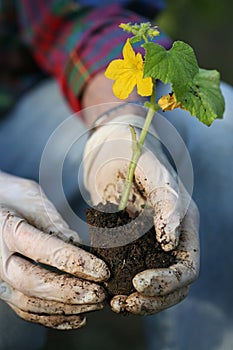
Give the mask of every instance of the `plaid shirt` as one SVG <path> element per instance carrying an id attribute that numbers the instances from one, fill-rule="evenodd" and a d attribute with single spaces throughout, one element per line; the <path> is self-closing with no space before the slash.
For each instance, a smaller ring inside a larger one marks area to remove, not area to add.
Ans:
<path id="1" fill-rule="evenodd" d="M 161 0 L 118 1 L 114 0 L 82 0 L 78 1 L 64 0 L 0 0 L 0 114 L 3 115 L 14 103 L 19 96 L 34 84 L 47 75 L 54 76 L 57 80 L 71 108 L 75 111 L 80 109 L 80 98 L 84 85 L 98 72 L 105 69 L 110 60 L 121 57 L 122 47 L 128 35 L 117 26 L 121 23 L 146 21 L 141 14 L 154 18 L 163 5 Z M 170 40 L 162 33 L 157 40 L 163 46 L 170 46 Z"/>

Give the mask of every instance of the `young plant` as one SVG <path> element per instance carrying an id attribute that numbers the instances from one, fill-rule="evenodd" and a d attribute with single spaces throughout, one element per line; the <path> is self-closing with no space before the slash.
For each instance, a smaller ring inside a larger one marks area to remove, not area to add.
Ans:
<path id="1" fill-rule="evenodd" d="M 189 111 L 192 116 L 196 116 L 200 121 L 208 126 L 217 118 L 222 118 L 225 106 L 223 97 L 220 88 L 220 76 L 218 71 L 214 70 L 207 70 L 199 68 L 195 54 L 191 46 L 181 41 L 175 41 L 170 49 L 167 50 L 152 40 L 159 35 L 159 31 L 157 27 L 152 27 L 150 22 L 138 24 L 120 24 L 120 27 L 125 31 L 132 34 L 132 38 L 128 38 L 123 48 L 123 59 L 118 59 L 111 61 L 105 72 L 105 76 L 110 79 L 114 80 L 113 87 L 113 92 L 115 96 L 121 99 L 127 99 L 136 85 L 138 94 L 142 96 L 150 96 L 150 100 L 144 104 L 148 109 L 147 115 L 139 137 L 137 140 L 134 128 L 130 126 L 133 144 L 133 150 L 131 160 L 128 169 L 125 183 L 119 206 L 119 210 L 123 210 L 126 208 L 134 176 L 135 171 L 149 127 L 156 112 L 162 109 L 163 111 L 172 110 L 175 108 L 181 108 Z M 172 91 L 167 95 L 161 97 L 157 102 L 156 97 L 156 84 L 159 79 L 165 84 L 170 83 Z M 145 49 L 145 53 L 144 57 L 139 53 L 135 53 L 132 45 L 138 42 L 142 42 L 141 46 Z"/>

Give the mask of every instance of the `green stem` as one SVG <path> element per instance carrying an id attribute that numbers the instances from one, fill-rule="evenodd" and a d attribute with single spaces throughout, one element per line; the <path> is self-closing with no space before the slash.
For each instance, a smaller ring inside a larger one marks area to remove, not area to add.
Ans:
<path id="1" fill-rule="evenodd" d="M 126 176 L 126 178 L 121 198 L 119 206 L 119 210 L 123 210 L 126 208 L 128 201 L 133 181 L 135 171 L 137 164 L 142 152 L 143 144 L 144 144 L 147 133 L 155 112 L 156 111 L 155 96 L 156 95 L 155 82 L 153 85 L 153 91 L 151 97 L 150 106 L 148 110 L 144 124 L 138 140 L 133 148 L 132 156 L 131 159 Z M 132 141 L 135 142 L 135 140 Z"/>

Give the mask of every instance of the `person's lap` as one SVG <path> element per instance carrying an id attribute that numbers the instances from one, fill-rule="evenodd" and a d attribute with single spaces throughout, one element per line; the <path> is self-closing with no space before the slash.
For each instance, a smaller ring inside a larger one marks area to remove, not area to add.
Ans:
<path id="1" fill-rule="evenodd" d="M 184 138 L 192 158 L 195 179 L 194 198 L 198 205 L 201 213 L 201 225 L 200 229 L 201 247 L 201 272 L 198 281 L 192 286 L 190 294 L 186 300 L 178 305 L 157 315 L 145 317 L 145 327 L 150 349 L 171 349 L 176 350 L 197 349 L 230 349 L 233 345 L 231 333 L 233 327 L 232 320 L 231 292 L 233 286 L 232 275 L 233 257 L 232 253 L 233 239 L 232 235 L 231 202 L 233 198 L 233 189 L 231 183 L 233 168 L 232 156 L 233 146 L 232 136 L 233 124 L 230 108 L 233 95 L 233 89 L 224 86 L 224 91 L 227 101 L 227 108 L 224 121 L 216 121 L 211 128 L 203 126 L 193 118 L 187 118 L 184 112 L 166 113 L 166 118 L 173 123 Z M 63 195 L 56 193 L 57 182 L 52 180 L 58 168 L 64 165 L 62 180 L 67 198 L 83 206 L 83 202 L 78 193 L 77 178 L 78 166 L 80 162 L 85 141 L 85 127 L 77 118 L 71 123 L 75 127 L 70 127 L 69 122 L 70 111 L 61 97 L 55 82 L 49 81 L 42 84 L 23 98 L 14 111 L 6 118 L 0 122 L 0 146 L 2 151 L 0 157 L 0 168 L 6 172 L 40 181 L 45 191 L 68 222 L 75 226 L 76 222 L 72 223 L 72 215 L 67 214 L 67 206 L 63 206 Z M 4 303 L 0 303 L 0 349 L 8 350 L 15 349 L 39 349 L 45 338 L 45 328 L 25 322 L 18 318 Z M 79 135 L 83 136 L 78 146 L 74 143 L 79 139 Z M 41 344 L 37 341 L 33 343 L 33 339 L 41 339 Z M 221 256 L 217 254 L 219 248 Z"/>
<path id="2" fill-rule="evenodd" d="M 198 349 L 203 350 L 209 349 L 214 350 L 229 350 L 233 348 L 233 308 L 232 301 L 233 281 L 232 277 L 233 273 L 233 237 L 232 233 L 233 223 L 232 209 L 233 195 L 233 163 L 232 159 L 233 145 L 233 117 L 232 112 L 233 88 L 222 83 L 222 87 L 226 102 L 226 108 L 224 119 L 216 121 L 209 128 L 203 125 L 194 118 L 187 116 L 187 112 L 178 110 L 165 113 L 168 120 L 177 127 L 178 131 L 183 135 L 192 159 L 194 174 L 194 186 L 193 197 L 199 207 L 200 213 L 201 268 L 199 278 L 192 286 L 189 296 L 181 303 L 157 315 L 146 317 L 146 328 L 149 341 L 149 349 L 194 350 Z"/>
<path id="3" fill-rule="evenodd" d="M 21 99 L 12 112 L 0 121 L 0 169 L 11 174 L 32 179 L 38 182 L 40 179 L 40 166 L 41 158 L 48 142 L 60 126 L 66 124 L 68 119 L 72 121 L 72 128 L 63 126 L 62 133 L 59 133 L 60 139 L 56 138 L 55 142 L 49 145 L 41 177 L 44 184 L 46 180 L 46 186 L 45 191 L 66 220 L 68 221 L 69 215 L 62 204 L 61 195 L 57 193 L 56 186 L 50 173 L 51 169 L 54 170 L 53 175 L 55 175 L 57 165 L 64 161 L 62 179 L 67 200 L 85 206 L 78 190 L 76 173 L 81 159 L 84 142 L 82 141 L 75 147 L 74 140 L 79 139 L 79 136 L 84 134 L 85 128 L 82 122 L 76 117 L 72 117 L 71 112 L 61 95 L 55 82 L 51 80 L 42 83 Z M 0 301 L 0 349 L 5 350 L 27 350 L 41 349 L 46 337 L 46 328 L 23 321 L 17 316 L 13 312 L 4 302 Z M 64 140 L 72 139 L 73 146 L 68 144 L 65 155 L 63 150 Z"/>

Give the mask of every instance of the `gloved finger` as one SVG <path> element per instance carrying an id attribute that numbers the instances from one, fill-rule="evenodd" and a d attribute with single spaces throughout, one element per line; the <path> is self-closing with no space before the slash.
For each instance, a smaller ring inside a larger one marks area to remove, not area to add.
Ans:
<path id="1" fill-rule="evenodd" d="M 13 255 L 8 260 L 6 270 L 6 274 L 1 278 L 4 280 L 14 288 L 29 296 L 37 297 L 43 299 L 56 301 L 71 304 L 94 304 L 103 302 L 105 298 L 105 293 L 103 288 L 96 284 L 64 274 L 59 274 L 47 270 L 37 265 L 35 265 L 19 256 Z"/>
<path id="2" fill-rule="evenodd" d="M 173 192 L 171 188 L 162 187 L 155 190 L 150 194 L 150 198 L 152 205 L 154 209 L 154 225 L 156 234 L 156 238 L 159 243 L 164 251 L 170 251 L 174 249 L 178 244 L 179 240 L 180 232 L 179 228 L 181 220 L 181 214 L 178 209 L 177 204 L 178 200 L 177 193 Z"/>
<path id="3" fill-rule="evenodd" d="M 31 313 L 39 314 L 56 315 L 77 315 L 79 314 L 102 309 L 104 307 L 103 303 L 91 304 L 83 304 L 79 305 L 75 304 L 67 304 L 60 302 L 38 298 L 36 297 L 28 296 L 13 288 L 5 282 L 0 280 L 0 299 L 1 299 L 23 311 Z"/>
<path id="4" fill-rule="evenodd" d="M 111 307 L 113 311 L 118 313 L 127 311 L 127 312 L 139 315 L 150 315 L 155 314 L 180 302 L 187 296 L 189 289 L 188 287 L 185 287 L 164 296 L 148 297 L 142 294 L 136 292 L 132 294 L 124 299 L 123 296 L 115 296 L 111 301 Z"/>
<path id="5" fill-rule="evenodd" d="M 2 207 L 0 214 L 0 227 L 2 227 L 2 235 L 6 247 L 8 248 L 9 252 L 17 252 L 38 262 L 46 264 L 57 268 L 62 271 L 69 273 L 82 278 L 94 281 L 101 281 L 109 279 L 109 271 L 105 263 L 93 255 L 80 248 L 64 242 L 56 237 L 47 234 L 30 225 L 13 210 Z M 8 255 L 6 251 L 4 255 Z"/>
<path id="6" fill-rule="evenodd" d="M 8 205 L 16 210 L 31 224 L 41 230 L 47 233 L 55 233 L 63 239 L 68 240 L 72 239 L 75 243 L 80 241 L 78 234 L 70 229 L 67 224 L 47 197 L 39 185 L 39 184 L 34 181 L 11 175 L 1 172 L 0 175 L 0 183 L 2 186 L 0 192 L 1 198 L 1 202 Z"/>
<path id="7" fill-rule="evenodd" d="M 165 295 L 184 286 L 186 286 L 193 282 L 197 277 L 199 272 L 199 259 L 200 252 L 198 234 L 198 212 L 193 203 L 190 207 L 180 227 L 181 234 L 180 235 L 180 242 L 178 247 L 174 252 L 177 263 L 168 268 L 146 270 L 136 275 L 133 280 L 133 284 L 136 290 L 139 292 L 149 296 Z"/>
<path id="8" fill-rule="evenodd" d="M 177 193 L 173 188 L 169 186 L 165 186 L 161 188 L 158 188 L 152 191 L 149 196 L 151 202 L 154 209 L 154 224 L 156 232 L 156 236 L 157 240 L 161 245 L 164 251 L 168 251 L 172 250 L 177 247 L 179 242 L 180 230 L 180 224 L 184 218 L 187 213 L 188 209 L 191 204 L 192 200 L 190 196 L 182 184 L 179 184 L 179 189 Z"/>
<path id="9" fill-rule="evenodd" d="M 113 297 L 110 302 L 110 305 L 113 312 L 118 313 L 124 312 L 126 311 L 125 307 L 126 305 L 126 301 L 128 296 L 126 295 L 117 295 Z"/>
<path id="10" fill-rule="evenodd" d="M 149 200 L 149 204 L 154 208 L 154 225 L 155 227 L 157 240 L 161 243 L 161 247 L 166 251 L 172 250 L 178 245 L 180 232 L 179 227 L 181 222 L 185 215 L 189 205 L 191 198 L 187 191 L 182 184 L 177 178 L 177 175 L 169 162 L 162 149 L 161 145 L 156 136 L 156 131 L 150 126 L 150 131 L 147 137 L 142 153 L 138 162 L 135 174 L 135 180 L 138 186 L 136 186 L 136 190 Z M 133 191 L 136 197 L 135 188 Z"/>
<path id="11" fill-rule="evenodd" d="M 39 191 L 39 195 L 37 197 L 37 204 L 32 207 L 34 208 L 30 210 L 30 220 L 33 225 L 42 231 L 46 233 L 52 234 L 62 239 L 63 241 L 68 242 L 77 243 L 81 243 L 81 240 L 77 232 L 70 229 L 68 225 L 57 210 L 51 201 L 47 197 L 40 186 L 36 182 L 35 196 L 34 200 L 36 200 L 36 191 Z M 28 222 L 29 216 L 28 211 L 25 216 Z"/>
<path id="12" fill-rule="evenodd" d="M 159 146 L 158 145 L 156 155 L 150 151 L 144 152 L 139 160 L 138 167 L 136 170 L 135 178 L 140 188 L 142 188 L 146 194 L 150 204 L 154 210 L 154 223 L 157 241 L 160 243 L 163 250 L 168 251 L 173 250 L 178 245 L 180 232 L 179 227 L 188 209 L 191 199 L 189 194 L 180 181 L 177 183 L 177 177 L 174 170 L 168 162 Z"/>
<path id="13" fill-rule="evenodd" d="M 37 323 L 43 325 L 43 326 L 53 328 L 59 330 L 64 330 L 77 329 L 83 327 L 86 323 L 86 317 L 82 316 L 72 315 L 67 316 L 61 315 L 41 315 L 24 311 L 11 304 L 8 305 L 15 311 L 17 315 L 26 321 Z"/>

